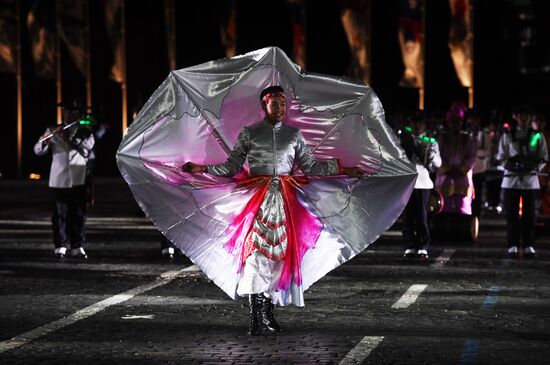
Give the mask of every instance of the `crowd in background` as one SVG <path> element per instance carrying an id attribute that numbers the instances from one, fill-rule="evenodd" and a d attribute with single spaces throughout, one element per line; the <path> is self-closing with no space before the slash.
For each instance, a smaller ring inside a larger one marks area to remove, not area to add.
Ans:
<path id="1" fill-rule="evenodd" d="M 477 229 L 482 212 L 506 213 L 509 255 L 517 258 L 521 252 L 527 257 L 535 257 L 534 240 L 535 221 L 537 216 L 550 214 L 550 195 L 548 191 L 548 168 L 544 163 L 549 159 L 546 138 L 550 135 L 545 116 L 526 106 L 518 106 L 508 112 L 494 109 L 484 113 L 469 109 L 461 102 L 453 102 L 447 112 L 401 113 L 389 116 L 388 120 L 400 138 L 402 146 L 410 160 L 416 165 L 419 175 L 415 189 L 403 216 L 403 233 L 407 246 L 405 257 L 427 257 L 427 251 L 431 237 L 428 225 L 428 212 L 441 213 L 440 219 L 449 213 L 450 220 L 458 221 L 465 216 L 471 217 Z M 433 196 L 441 195 L 441 206 L 433 208 Z M 421 181 L 424 168 L 431 181 Z M 423 193 L 423 197 L 418 196 L 417 191 Z"/>

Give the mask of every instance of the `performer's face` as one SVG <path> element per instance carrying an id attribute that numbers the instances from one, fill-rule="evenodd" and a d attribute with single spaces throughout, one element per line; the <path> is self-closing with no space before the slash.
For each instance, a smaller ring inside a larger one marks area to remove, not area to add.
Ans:
<path id="1" fill-rule="evenodd" d="M 286 112 L 286 99 L 282 96 L 273 96 L 267 100 L 264 110 L 268 119 L 280 121 L 284 116 Z"/>
<path id="2" fill-rule="evenodd" d="M 514 115 L 514 117 L 518 123 L 518 125 L 522 128 L 526 128 L 529 126 L 529 122 L 531 118 L 529 113 L 525 112 L 521 112 L 519 113 Z"/>
<path id="3" fill-rule="evenodd" d="M 80 112 L 77 110 L 72 110 L 64 108 L 62 110 L 62 117 L 64 122 L 69 123 L 75 121 L 80 118 Z"/>
<path id="4" fill-rule="evenodd" d="M 414 121 L 411 126 L 413 130 L 413 133 L 417 135 L 422 133 L 424 130 L 424 122 L 422 121 Z"/>
<path id="5" fill-rule="evenodd" d="M 447 122 L 447 126 L 450 133 L 453 134 L 458 134 L 461 132 L 462 126 L 462 120 L 457 117 L 451 117 Z"/>

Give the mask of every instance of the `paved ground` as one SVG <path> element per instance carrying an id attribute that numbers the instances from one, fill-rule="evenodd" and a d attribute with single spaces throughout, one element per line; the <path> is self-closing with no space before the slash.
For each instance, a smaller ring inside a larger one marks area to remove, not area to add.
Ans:
<path id="1" fill-rule="evenodd" d="M 287 307 L 275 311 L 284 332 L 276 336 L 246 337 L 247 307 L 245 301 L 232 301 L 181 255 L 171 263 L 160 257 L 159 236 L 145 219 L 139 216 L 126 186 L 119 180 L 101 180 L 98 185 L 98 202 L 90 213 L 88 250 L 90 257 L 87 261 L 65 259 L 62 263 L 52 259 L 47 190 L 43 183 L 0 181 L 0 364 L 173 364 L 214 363 L 257 364 L 546 364 L 550 363 L 550 241 L 547 236 L 539 239 L 539 259 L 507 260 L 504 255 L 504 223 L 499 216 L 486 216 L 482 223 L 480 239 L 474 244 L 458 243 L 435 243 L 428 261 L 403 259 L 399 233 L 393 229 L 360 255 L 332 272 L 306 292 L 306 308 Z"/>

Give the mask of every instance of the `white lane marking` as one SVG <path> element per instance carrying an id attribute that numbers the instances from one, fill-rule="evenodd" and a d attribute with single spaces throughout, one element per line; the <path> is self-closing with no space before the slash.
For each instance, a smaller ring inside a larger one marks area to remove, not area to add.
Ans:
<path id="1" fill-rule="evenodd" d="M 450 259 L 451 257 L 456 251 L 455 249 L 444 249 L 440 256 L 435 259 L 435 262 L 431 265 L 434 269 L 443 267 Z"/>
<path id="2" fill-rule="evenodd" d="M 156 315 L 152 314 L 150 315 L 125 315 L 120 319 L 126 320 L 143 319 L 154 319 Z"/>
<path id="3" fill-rule="evenodd" d="M 415 302 L 421 293 L 426 289 L 428 285 L 424 284 L 414 284 L 401 296 L 399 300 L 394 303 L 390 308 L 399 309 L 406 308 Z"/>
<path id="4" fill-rule="evenodd" d="M 199 267 L 196 265 L 194 264 L 182 270 L 185 272 L 192 272 L 201 271 Z"/>
<path id="5" fill-rule="evenodd" d="M 341 365 L 358 364 L 362 364 L 364 361 L 377 346 L 381 343 L 384 338 L 383 336 L 366 336 L 351 350 L 339 364 Z"/>
<path id="6" fill-rule="evenodd" d="M 381 236 L 392 237 L 400 237 L 402 236 L 402 232 L 400 231 L 389 231 L 389 230 L 382 233 Z"/>
<path id="7" fill-rule="evenodd" d="M 160 286 L 166 285 L 177 277 L 177 276 L 185 269 L 163 272 L 155 281 L 141 285 L 125 292 L 111 297 L 84 308 L 68 316 L 44 325 L 25 333 L 7 340 L 0 342 L 0 353 L 19 347 L 27 343 L 70 325 L 95 314 L 113 305 L 119 304 L 145 292 L 149 291 Z"/>

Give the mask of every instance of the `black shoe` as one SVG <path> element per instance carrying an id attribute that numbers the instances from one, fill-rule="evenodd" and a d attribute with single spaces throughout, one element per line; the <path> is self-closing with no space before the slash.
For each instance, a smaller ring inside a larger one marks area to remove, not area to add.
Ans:
<path id="1" fill-rule="evenodd" d="M 261 333 L 260 322 L 260 315 L 261 301 L 260 294 L 249 294 L 249 324 L 248 335 L 252 336 L 257 335 Z"/>
<path id="2" fill-rule="evenodd" d="M 261 321 L 267 331 L 273 333 L 280 332 L 281 328 L 276 321 L 273 315 L 274 305 L 270 298 L 265 297 L 265 295 L 259 294 L 262 305 L 261 308 Z"/>

